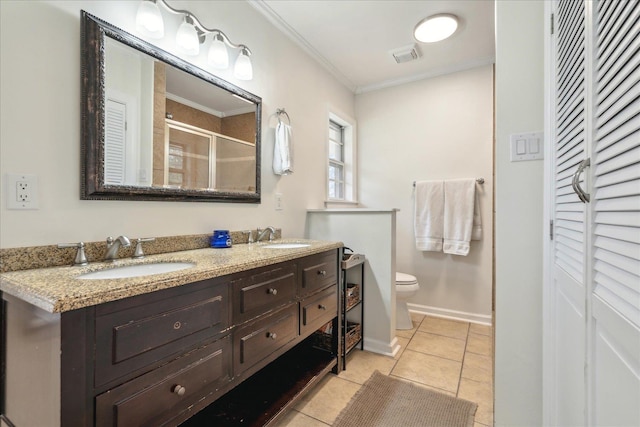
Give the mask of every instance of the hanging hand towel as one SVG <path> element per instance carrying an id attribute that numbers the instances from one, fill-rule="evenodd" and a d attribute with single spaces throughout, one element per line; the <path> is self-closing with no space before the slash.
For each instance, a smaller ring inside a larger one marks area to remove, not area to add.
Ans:
<path id="1" fill-rule="evenodd" d="M 480 210 L 479 196 L 479 192 L 476 188 L 474 200 L 473 227 L 471 236 L 471 240 L 476 241 L 481 240 L 482 234 L 482 224 Z"/>
<path id="2" fill-rule="evenodd" d="M 279 122 L 276 128 L 275 135 L 273 166 L 274 173 L 278 175 L 288 175 L 293 173 L 292 160 L 293 162 L 293 147 L 291 139 L 291 127 L 283 122 Z"/>
<path id="3" fill-rule="evenodd" d="M 476 183 L 475 179 L 465 179 L 463 180 L 449 180 L 444 182 L 444 235 L 443 252 L 450 254 L 467 256 L 468 255 L 473 226 L 475 194 L 475 187 Z"/>
<path id="4" fill-rule="evenodd" d="M 443 239 L 443 220 L 444 198 L 444 185 L 443 181 L 421 181 L 415 183 L 415 202 L 414 225 L 416 248 L 423 251 L 442 251 Z"/>

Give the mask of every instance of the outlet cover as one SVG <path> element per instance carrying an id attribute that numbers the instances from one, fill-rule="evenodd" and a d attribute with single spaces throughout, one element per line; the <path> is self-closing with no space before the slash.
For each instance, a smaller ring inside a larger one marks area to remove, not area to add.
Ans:
<path id="1" fill-rule="evenodd" d="M 6 183 L 7 209 L 34 210 L 39 208 L 37 176 L 35 175 L 23 174 L 6 174 Z"/>

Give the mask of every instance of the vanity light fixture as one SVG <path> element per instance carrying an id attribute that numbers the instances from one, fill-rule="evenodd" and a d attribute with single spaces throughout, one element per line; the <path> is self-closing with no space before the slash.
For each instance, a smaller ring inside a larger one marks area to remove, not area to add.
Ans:
<path id="1" fill-rule="evenodd" d="M 454 34 L 458 26 L 458 17 L 452 14 L 437 14 L 428 17 L 419 22 L 414 29 L 414 36 L 417 41 L 428 43 L 444 40 Z"/>
<path id="2" fill-rule="evenodd" d="M 206 28 L 190 11 L 175 9 L 168 5 L 166 0 L 141 0 L 136 16 L 136 27 L 139 32 L 151 38 L 162 38 L 164 34 L 164 25 L 158 4 L 162 5 L 165 9 L 174 14 L 183 15 L 184 19 L 176 34 L 176 43 L 179 49 L 186 54 L 194 56 L 200 54 L 200 45 L 206 42 L 207 35 L 212 34 L 211 41 L 207 56 L 208 63 L 215 68 L 224 69 L 229 67 L 229 57 L 228 48 L 239 51 L 234 67 L 234 76 L 241 80 L 251 80 L 253 76 L 252 64 L 250 59 L 251 51 L 246 45 L 232 43 L 222 30 Z"/>

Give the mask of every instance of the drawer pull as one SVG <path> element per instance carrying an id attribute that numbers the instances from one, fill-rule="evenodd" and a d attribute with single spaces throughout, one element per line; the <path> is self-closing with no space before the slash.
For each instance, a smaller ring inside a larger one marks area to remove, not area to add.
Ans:
<path id="1" fill-rule="evenodd" d="M 322 310 L 326 310 L 328 308 L 325 305 L 321 304 L 320 305 L 319 303 L 318 308 Z"/>
<path id="2" fill-rule="evenodd" d="M 181 327 L 181 323 L 180 321 L 176 321 L 173 326 L 173 329 L 176 330 L 180 329 Z"/>
<path id="3" fill-rule="evenodd" d="M 275 333 L 268 332 L 267 334 L 267 338 L 270 338 L 274 340 L 277 339 L 277 334 Z"/>
<path id="4" fill-rule="evenodd" d="M 278 292 L 277 289 L 273 288 L 269 288 L 268 291 L 268 293 L 275 296 Z"/>
<path id="5" fill-rule="evenodd" d="M 179 396 L 183 396 L 185 394 L 186 390 L 186 388 L 180 385 L 175 385 L 172 390 L 172 394 L 173 393 Z"/>
<path id="6" fill-rule="evenodd" d="M 326 270 L 319 270 L 318 273 L 318 275 L 325 276 L 326 276 L 327 273 Z"/>

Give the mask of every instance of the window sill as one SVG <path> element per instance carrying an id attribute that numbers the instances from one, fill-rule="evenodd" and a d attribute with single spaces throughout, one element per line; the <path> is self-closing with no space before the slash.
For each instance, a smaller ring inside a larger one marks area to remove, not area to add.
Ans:
<path id="1" fill-rule="evenodd" d="M 324 207 L 329 207 L 333 205 L 344 206 L 352 206 L 356 207 L 360 204 L 359 203 L 358 201 L 335 200 L 325 200 L 324 205 L 326 206 Z"/>

